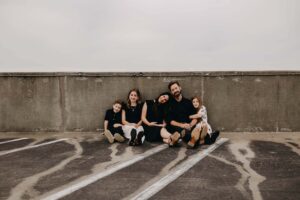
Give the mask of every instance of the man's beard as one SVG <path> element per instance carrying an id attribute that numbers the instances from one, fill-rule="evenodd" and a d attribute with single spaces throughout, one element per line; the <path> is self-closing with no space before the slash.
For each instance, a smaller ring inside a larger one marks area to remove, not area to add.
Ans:
<path id="1" fill-rule="evenodd" d="M 178 98 L 181 94 L 181 92 L 179 91 L 177 92 L 175 92 L 173 96 L 176 98 Z"/>

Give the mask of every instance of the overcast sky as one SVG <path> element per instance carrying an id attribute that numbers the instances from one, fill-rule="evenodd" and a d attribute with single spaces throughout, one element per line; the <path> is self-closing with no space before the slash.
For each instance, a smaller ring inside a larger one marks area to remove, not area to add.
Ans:
<path id="1" fill-rule="evenodd" d="M 0 0 L 0 72 L 14 72 L 91 71 L 95 72 L 108 71 L 219 71 L 244 70 L 248 71 L 257 70 L 300 70 L 300 0 L 295 0 Z"/>

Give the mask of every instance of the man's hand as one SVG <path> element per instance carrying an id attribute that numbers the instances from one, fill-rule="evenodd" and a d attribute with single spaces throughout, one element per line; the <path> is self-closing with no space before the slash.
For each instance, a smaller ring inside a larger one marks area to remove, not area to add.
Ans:
<path id="1" fill-rule="evenodd" d="M 190 124 L 186 123 L 185 122 L 182 126 L 182 128 L 189 130 L 191 130 L 191 128 Z"/>

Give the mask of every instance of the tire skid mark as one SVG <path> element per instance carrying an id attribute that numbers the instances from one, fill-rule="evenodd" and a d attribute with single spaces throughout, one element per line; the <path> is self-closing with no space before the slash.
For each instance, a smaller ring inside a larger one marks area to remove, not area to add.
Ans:
<path id="1" fill-rule="evenodd" d="M 11 190 L 11 194 L 8 200 L 21 199 L 25 194 L 27 198 L 28 197 L 33 198 L 40 194 L 34 189 L 33 189 L 35 185 L 39 180 L 40 178 L 44 177 L 64 168 L 67 164 L 71 162 L 71 161 L 81 157 L 82 155 L 83 150 L 79 142 L 73 139 L 69 139 L 64 142 L 71 144 L 75 147 L 75 151 L 74 155 L 70 157 L 65 159 L 58 164 L 51 168 L 47 170 L 24 179 L 24 180 Z"/>

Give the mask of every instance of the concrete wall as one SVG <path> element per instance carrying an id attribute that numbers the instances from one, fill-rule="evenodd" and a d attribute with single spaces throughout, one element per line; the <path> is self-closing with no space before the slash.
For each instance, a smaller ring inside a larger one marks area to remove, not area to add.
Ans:
<path id="1" fill-rule="evenodd" d="M 157 73 L 0 73 L 0 132 L 47 131 L 94 131 L 102 129 L 104 114 L 105 110 L 111 107 L 112 102 L 116 99 L 125 99 L 129 89 L 136 87 L 141 90 L 143 99 L 150 99 L 156 97 L 159 93 L 167 90 L 168 83 L 172 80 L 178 80 L 182 86 L 184 96 L 189 97 L 196 95 L 201 96 L 208 110 L 209 121 L 213 127 L 225 131 L 300 131 L 300 71 L 295 72 L 207 72 Z"/>

